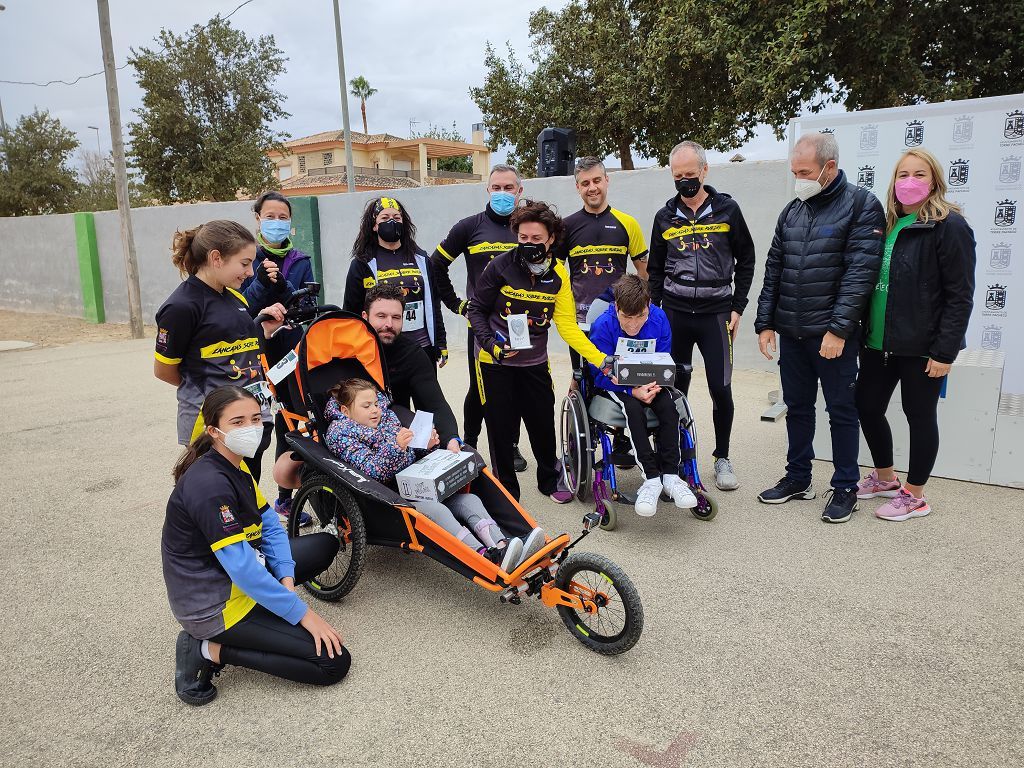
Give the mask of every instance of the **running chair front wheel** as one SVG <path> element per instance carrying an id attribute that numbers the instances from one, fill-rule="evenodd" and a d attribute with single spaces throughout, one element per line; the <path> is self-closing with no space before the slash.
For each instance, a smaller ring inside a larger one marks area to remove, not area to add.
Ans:
<path id="1" fill-rule="evenodd" d="M 642 632 L 644 620 L 643 608 L 636 588 L 622 569 L 607 558 L 591 552 L 579 552 L 568 556 L 558 569 L 555 579 L 555 586 L 597 606 L 593 613 L 579 612 L 568 606 L 558 606 L 557 610 L 570 633 L 583 645 L 603 655 L 616 655 L 626 652 L 636 644 Z"/>
<path id="2" fill-rule="evenodd" d="M 560 424 L 560 435 L 563 477 L 567 488 L 581 501 L 585 500 L 591 469 L 590 461 L 591 457 L 590 444 L 589 421 L 586 406 L 583 397 L 578 390 L 573 390 L 562 400 Z"/>
<path id="3" fill-rule="evenodd" d="M 366 550 L 366 531 L 363 516 L 356 500 L 348 490 L 323 475 L 316 475 L 302 484 L 293 501 L 288 521 L 288 536 L 293 537 L 325 531 L 339 538 L 339 552 L 327 569 L 302 585 L 317 598 L 328 601 L 340 600 L 354 588 L 363 570 Z M 302 513 L 308 514 L 312 521 L 310 525 L 301 528 Z"/>

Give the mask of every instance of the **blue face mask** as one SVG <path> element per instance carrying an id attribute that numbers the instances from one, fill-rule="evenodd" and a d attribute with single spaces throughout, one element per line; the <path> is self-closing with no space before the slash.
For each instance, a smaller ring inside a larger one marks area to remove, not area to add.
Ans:
<path id="1" fill-rule="evenodd" d="M 264 239 L 269 243 L 278 243 L 282 242 L 289 237 L 291 230 L 291 220 L 260 219 L 260 231 Z"/>
<path id="2" fill-rule="evenodd" d="M 501 216 L 507 216 L 511 214 L 515 207 L 515 197 L 512 193 L 501 191 L 497 191 L 490 194 L 490 206 L 495 213 Z"/>

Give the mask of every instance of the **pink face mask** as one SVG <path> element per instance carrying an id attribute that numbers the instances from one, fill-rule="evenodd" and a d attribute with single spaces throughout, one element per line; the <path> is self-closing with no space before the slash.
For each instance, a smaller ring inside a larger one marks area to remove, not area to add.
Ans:
<path id="1" fill-rule="evenodd" d="M 894 187 L 895 195 L 898 201 L 904 205 L 915 205 L 926 199 L 930 193 L 930 184 L 924 180 L 912 177 L 906 177 L 896 180 Z"/>

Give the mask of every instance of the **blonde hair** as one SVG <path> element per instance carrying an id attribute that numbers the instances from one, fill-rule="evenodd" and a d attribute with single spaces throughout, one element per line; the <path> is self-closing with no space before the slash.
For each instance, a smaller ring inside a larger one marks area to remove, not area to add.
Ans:
<path id="1" fill-rule="evenodd" d="M 893 229 L 903 210 L 902 204 L 896 199 L 894 190 L 899 166 L 906 157 L 914 156 L 925 162 L 929 167 L 932 177 L 932 183 L 934 188 L 922 204 L 917 213 L 918 220 L 923 222 L 944 220 L 950 212 L 962 213 L 961 207 L 946 199 L 947 187 L 943 168 L 932 153 L 924 149 L 913 148 L 905 151 L 894 168 L 886 199 L 886 218 L 887 232 Z"/>

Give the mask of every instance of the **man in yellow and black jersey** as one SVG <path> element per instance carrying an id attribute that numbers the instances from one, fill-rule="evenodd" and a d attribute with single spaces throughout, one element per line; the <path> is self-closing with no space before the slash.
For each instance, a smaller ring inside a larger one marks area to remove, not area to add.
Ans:
<path id="1" fill-rule="evenodd" d="M 647 246 L 637 219 L 610 206 L 607 201 L 609 180 L 604 164 L 597 157 L 584 157 L 577 161 L 575 168 L 576 188 L 584 204 L 581 210 L 565 218 L 565 235 L 556 255 L 566 263 L 570 275 L 578 323 L 585 323 L 590 305 L 626 273 L 628 263 L 632 261 L 641 279 L 647 280 Z"/>
<path id="2" fill-rule="evenodd" d="M 512 166 L 499 164 L 492 168 L 488 181 L 488 203 L 483 211 L 463 219 L 455 224 L 431 256 L 439 296 L 451 312 L 465 316 L 470 300 L 474 297 L 478 281 L 485 268 L 495 257 L 517 246 L 517 240 L 509 227 L 509 218 L 523 194 L 522 180 L 518 170 Z M 464 435 L 466 443 L 475 447 L 478 443 L 484 420 L 483 407 L 480 400 L 472 335 L 467 340 L 469 372 L 469 388 L 464 403 Z M 449 269 L 459 256 L 465 256 L 467 277 L 464 299 L 459 297 L 450 278 Z M 519 428 L 517 424 L 515 445 L 516 471 L 524 472 L 527 466 L 518 449 Z"/>
<path id="3" fill-rule="evenodd" d="M 677 193 L 655 214 L 648 271 L 652 302 L 662 307 L 669 319 L 672 337 L 672 356 L 677 367 L 677 386 L 687 394 L 690 376 L 685 369 L 691 364 L 694 344 L 700 350 L 713 403 L 716 444 L 714 452 L 716 485 L 723 490 L 733 490 L 739 485 L 729 457 L 729 444 L 734 412 L 731 385 L 734 341 L 754 274 L 755 255 L 754 244 L 738 204 L 729 196 L 703 184 L 709 170 L 704 149 L 693 141 L 683 141 L 670 152 L 670 165 Z"/>

